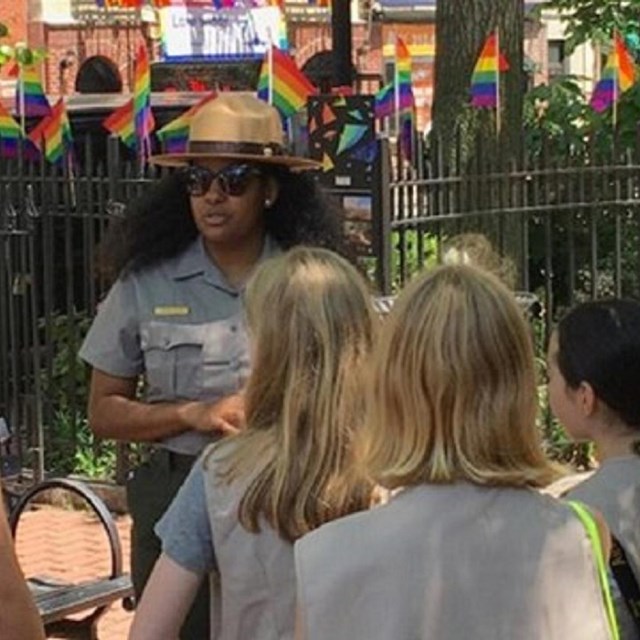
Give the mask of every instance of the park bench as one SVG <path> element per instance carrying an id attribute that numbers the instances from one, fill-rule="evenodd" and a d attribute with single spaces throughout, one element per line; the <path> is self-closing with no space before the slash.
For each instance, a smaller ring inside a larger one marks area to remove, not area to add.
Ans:
<path id="1" fill-rule="evenodd" d="M 35 505 L 36 499 L 41 493 L 54 489 L 63 490 L 81 498 L 97 516 L 105 531 L 109 542 L 111 571 L 109 575 L 77 584 L 71 584 L 44 577 L 29 577 L 28 582 L 44 625 L 47 636 L 66 638 L 77 640 L 98 640 L 97 623 L 111 603 L 121 600 L 126 609 L 130 609 L 133 601 L 133 590 L 130 576 L 123 573 L 122 549 L 119 536 L 112 516 L 104 503 L 94 492 L 83 483 L 68 479 L 48 479 L 34 486 L 24 493 L 11 513 L 10 520 L 11 530 L 15 540 L 21 515 Z M 88 612 L 83 618 L 76 615 Z"/>

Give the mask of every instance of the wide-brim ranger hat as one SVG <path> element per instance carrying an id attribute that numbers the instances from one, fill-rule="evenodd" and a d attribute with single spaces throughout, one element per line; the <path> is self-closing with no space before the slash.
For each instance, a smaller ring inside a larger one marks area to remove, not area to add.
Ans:
<path id="1" fill-rule="evenodd" d="M 214 99 L 204 104 L 190 119 L 189 136 L 186 151 L 181 153 L 170 153 L 151 156 L 149 161 L 154 164 L 164 166 L 184 166 L 202 159 L 222 159 L 237 160 L 286 167 L 293 171 L 300 171 L 320 168 L 322 164 L 308 158 L 289 155 L 285 146 L 282 122 L 276 109 L 250 93 L 230 92 L 221 94 Z"/>

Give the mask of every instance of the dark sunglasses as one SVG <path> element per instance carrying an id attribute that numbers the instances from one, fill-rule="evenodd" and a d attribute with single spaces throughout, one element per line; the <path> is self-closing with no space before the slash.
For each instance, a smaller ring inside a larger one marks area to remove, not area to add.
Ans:
<path id="1" fill-rule="evenodd" d="M 247 164 L 232 164 L 218 171 L 214 171 L 199 165 L 193 165 L 186 167 L 182 170 L 182 177 L 187 191 L 191 196 L 200 197 L 206 195 L 214 181 L 218 190 L 226 196 L 233 196 L 238 197 L 244 195 L 248 187 L 252 177 L 261 175 L 260 168 Z"/>

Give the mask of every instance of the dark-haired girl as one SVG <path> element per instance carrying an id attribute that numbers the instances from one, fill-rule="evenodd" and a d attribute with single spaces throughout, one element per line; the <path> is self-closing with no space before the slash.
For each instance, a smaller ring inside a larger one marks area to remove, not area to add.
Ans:
<path id="1" fill-rule="evenodd" d="M 601 513 L 626 554 L 630 567 L 636 579 L 640 578 L 640 303 L 630 300 L 604 300 L 585 303 L 576 307 L 561 320 L 551 339 L 549 347 L 549 398 L 552 410 L 573 440 L 594 442 L 599 466 L 593 475 L 565 494 L 567 498 L 583 502 Z M 626 612 L 621 612 L 622 637 L 640 637 L 636 630 L 624 620 Z"/>

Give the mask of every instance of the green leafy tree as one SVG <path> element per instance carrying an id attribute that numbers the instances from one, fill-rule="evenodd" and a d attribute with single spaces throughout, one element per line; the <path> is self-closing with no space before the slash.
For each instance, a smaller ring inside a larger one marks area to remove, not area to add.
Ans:
<path id="1" fill-rule="evenodd" d="M 610 41 L 613 31 L 617 30 L 624 35 L 629 47 L 637 58 L 640 54 L 640 0 L 548 0 L 539 7 L 539 12 L 548 9 L 556 10 L 562 13 L 566 23 L 567 46 L 570 51 L 580 44 L 591 41 L 606 43 Z"/>
<path id="2" fill-rule="evenodd" d="M 582 157 L 589 151 L 589 139 L 596 131 L 610 132 L 605 144 L 611 144 L 611 124 L 606 126 L 605 117 L 597 114 L 591 109 L 579 84 L 578 79 L 572 76 L 567 76 L 554 81 L 548 85 L 544 84 L 536 86 L 525 95 L 523 120 L 524 124 L 525 145 L 529 159 L 533 160 L 545 153 L 553 159 Z"/>
<path id="3" fill-rule="evenodd" d="M 46 57 L 46 52 L 40 49 L 34 49 L 29 47 L 24 43 L 9 44 L 5 42 L 0 42 L 0 67 L 7 63 L 14 62 L 22 66 L 36 64 L 41 61 Z M 8 38 L 10 34 L 8 28 L 4 23 L 0 22 L 0 40 Z"/>

